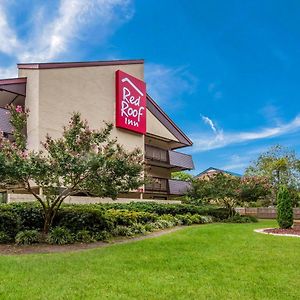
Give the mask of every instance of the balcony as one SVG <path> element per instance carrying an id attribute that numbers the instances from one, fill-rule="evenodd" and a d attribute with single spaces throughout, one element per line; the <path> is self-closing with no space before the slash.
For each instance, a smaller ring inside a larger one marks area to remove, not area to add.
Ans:
<path id="1" fill-rule="evenodd" d="M 169 194 L 174 195 L 183 195 L 189 190 L 190 186 L 191 186 L 189 182 L 178 180 L 170 179 L 168 180 L 169 188 Z"/>
<path id="2" fill-rule="evenodd" d="M 145 157 L 148 164 L 158 166 L 164 167 L 172 169 L 172 171 L 189 170 L 193 169 L 194 167 L 193 161 L 191 155 L 189 155 L 170 150 L 167 150 L 152 146 L 148 145 L 145 145 Z"/>
<path id="3" fill-rule="evenodd" d="M 10 114 L 8 110 L 3 108 L 0 108 L 0 131 L 1 131 L 5 134 L 11 134 L 12 132 L 12 127 L 10 123 Z"/>
<path id="4" fill-rule="evenodd" d="M 154 177 L 145 185 L 145 191 L 148 192 L 158 192 L 166 194 L 175 195 L 181 195 L 185 194 L 188 190 L 190 186 L 190 183 L 185 181 L 170 179 Z"/>

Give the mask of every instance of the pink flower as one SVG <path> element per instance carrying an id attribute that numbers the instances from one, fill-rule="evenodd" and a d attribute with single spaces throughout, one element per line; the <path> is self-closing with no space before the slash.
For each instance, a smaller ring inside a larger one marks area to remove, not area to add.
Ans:
<path id="1" fill-rule="evenodd" d="M 23 110 L 21 106 L 19 105 L 17 106 L 16 107 L 16 112 L 21 113 L 23 112 Z"/>

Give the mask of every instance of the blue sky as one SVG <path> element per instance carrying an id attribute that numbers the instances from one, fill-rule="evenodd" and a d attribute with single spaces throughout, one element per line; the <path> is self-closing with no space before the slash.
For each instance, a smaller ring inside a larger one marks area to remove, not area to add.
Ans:
<path id="1" fill-rule="evenodd" d="M 183 151 L 193 154 L 197 173 L 208 167 L 212 166 L 242 173 L 251 160 L 255 159 L 259 153 L 278 143 L 291 147 L 300 153 L 300 92 L 299 88 L 300 52 L 300 1 L 226 1 L 142 0 L 138 1 L 122 0 L 53 0 L 49 1 L 27 0 L 0 0 L 0 78 L 16 76 L 16 62 L 70 61 L 145 58 L 145 76 L 149 93 L 173 119 L 194 140 L 194 146 Z"/>

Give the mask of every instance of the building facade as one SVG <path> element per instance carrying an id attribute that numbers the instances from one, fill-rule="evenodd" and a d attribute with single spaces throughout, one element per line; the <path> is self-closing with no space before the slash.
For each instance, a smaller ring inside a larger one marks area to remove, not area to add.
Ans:
<path id="1" fill-rule="evenodd" d="M 29 109 L 29 116 L 27 122 L 27 142 L 29 150 L 42 150 L 41 143 L 47 134 L 55 138 L 61 135 L 63 127 L 69 120 L 73 111 L 80 112 L 83 118 L 87 119 L 91 128 L 100 128 L 105 121 L 115 124 L 112 134 L 127 150 L 132 150 L 137 147 L 143 151 L 148 181 L 140 190 L 119 197 L 154 199 L 167 199 L 181 195 L 187 190 L 187 183 L 171 179 L 171 172 L 176 171 L 193 169 L 192 156 L 181 153 L 175 150 L 184 147 L 191 146 L 192 142 L 147 93 L 144 81 L 144 60 L 121 60 L 119 61 L 108 61 L 65 63 L 18 64 L 18 78 L 0 80 L 0 130 L 9 137 L 12 131 L 9 121 L 9 116 L 5 107 L 9 104 L 20 105 Z"/>
<path id="2" fill-rule="evenodd" d="M 218 174 L 222 174 L 237 177 L 241 177 L 243 176 L 237 173 L 224 170 L 212 167 L 210 167 L 208 168 L 197 175 L 194 177 L 201 179 L 209 179 L 214 176 Z"/>

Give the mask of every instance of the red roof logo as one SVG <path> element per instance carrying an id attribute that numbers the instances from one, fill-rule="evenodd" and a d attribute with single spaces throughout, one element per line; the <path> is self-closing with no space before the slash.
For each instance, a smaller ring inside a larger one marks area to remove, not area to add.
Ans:
<path id="1" fill-rule="evenodd" d="M 116 127 L 122 128 L 139 133 L 144 134 L 146 133 L 146 83 L 122 71 L 118 70 L 116 73 Z"/>

